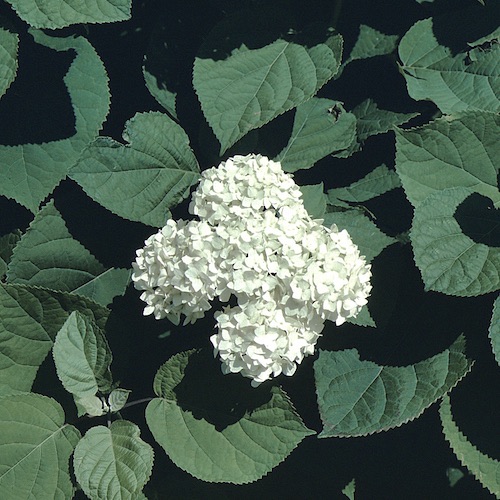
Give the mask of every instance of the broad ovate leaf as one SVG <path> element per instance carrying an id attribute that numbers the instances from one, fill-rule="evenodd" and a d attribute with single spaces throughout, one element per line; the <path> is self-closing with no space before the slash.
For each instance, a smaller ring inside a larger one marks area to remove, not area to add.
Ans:
<path id="1" fill-rule="evenodd" d="M 68 231 L 64 221 L 51 200 L 37 214 L 27 230 L 15 247 L 7 272 L 7 282 L 12 283 L 32 285 L 65 292 L 72 292 L 84 295 L 103 305 L 109 304 L 114 296 L 123 294 L 128 283 L 131 271 L 123 269 L 107 269 L 96 260 L 78 241 L 74 240 Z"/>
<path id="2" fill-rule="evenodd" d="M 466 296 L 476 296 L 500 289 L 500 248 L 487 246 L 481 243 L 477 243 L 464 234 L 454 215 L 459 205 L 473 193 L 469 188 L 457 187 L 443 190 L 432 194 L 416 207 L 410 236 L 413 248 L 415 261 L 421 273 L 426 290 L 438 291 L 449 295 Z"/>
<path id="3" fill-rule="evenodd" d="M 251 397 L 262 398 L 263 392 L 246 386 L 240 393 L 245 392 L 245 399 L 240 398 L 242 409 L 227 402 L 238 392 L 230 384 L 241 384 L 241 380 L 227 379 L 230 389 L 226 391 L 226 400 L 218 384 L 227 385 L 221 373 L 218 380 L 210 384 L 211 392 L 219 391 L 217 398 L 205 392 L 206 383 L 202 390 L 194 386 L 207 375 L 200 370 L 192 372 L 190 358 L 196 355 L 191 350 L 174 356 L 159 369 L 155 378 L 154 386 L 157 397 L 149 403 L 146 412 L 146 420 L 156 440 L 164 449 L 174 463 L 195 477 L 209 482 L 248 483 L 261 478 L 285 459 L 306 436 L 313 434 L 302 422 L 285 393 L 277 387 L 272 388 L 258 405 L 247 406 Z M 191 377 L 185 376 L 191 369 Z M 214 360 L 210 358 L 211 366 Z"/>
<path id="4" fill-rule="evenodd" d="M 281 163 L 284 171 L 291 172 L 312 167 L 317 161 L 332 153 L 346 149 L 356 138 L 356 119 L 354 115 L 345 111 L 341 102 L 314 97 L 297 107 L 291 136 L 288 143 L 275 159 Z"/>
<path id="5" fill-rule="evenodd" d="M 57 333 L 71 312 L 77 310 L 87 315 L 103 328 L 109 314 L 109 310 L 83 297 L 21 285 L 0 284 L 0 378 L 4 384 L 15 390 L 29 392 L 39 367 L 51 349 Z"/>
<path id="6" fill-rule="evenodd" d="M 442 400 L 439 411 L 443 428 L 443 432 L 453 451 L 459 460 L 475 477 L 482 485 L 498 498 L 500 498 L 500 461 L 493 459 L 479 451 L 474 445 L 469 442 L 466 436 L 462 433 L 452 418 L 450 398 L 447 394 Z"/>
<path id="7" fill-rule="evenodd" d="M 18 64 L 17 57 L 18 52 L 19 38 L 16 33 L 12 33 L 3 28 L 0 28 L 0 97 L 2 97 L 5 93 L 15 78 L 17 71 Z"/>
<path id="8" fill-rule="evenodd" d="M 86 23 L 106 23 L 126 20 L 130 18 L 131 4 L 131 0 L 87 0 L 83 2 L 76 0 L 7 0 L 15 10 L 19 17 L 32 26 L 36 28 L 52 29 L 63 28 L 73 24 Z"/>
<path id="9" fill-rule="evenodd" d="M 110 393 L 108 397 L 108 405 L 111 412 L 117 412 L 121 410 L 125 405 L 131 392 L 130 390 L 123 389 L 117 388 Z"/>
<path id="10" fill-rule="evenodd" d="M 327 199 L 324 190 L 324 186 L 322 182 L 314 185 L 308 185 L 300 186 L 300 191 L 301 189 L 303 203 L 309 215 L 314 219 L 319 219 L 323 218 L 326 210 Z"/>
<path id="11" fill-rule="evenodd" d="M 470 369 L 472 363 L 465 355 L 465 339 L 461 335 L 449 348 L 433 357 L 410 366 L 402 367 L 380 366 L 373 362 L 360 360 L 358 351 L 354 349 L 332 352 L 320 350 L 319 357 L 314 364 L 314 369 L 318 404 L 323 425 L 323 430 L 319 437 L 340 437 L 359 436 L 387 430 L 417 418 L 423 411 L 457 384 Z"/>
<path id="12" fill-rule="evenodd" d="M 356 117 L 356 137 L 346 149 L 335 152 L 332 156 L 343 158 L 347 158 L 362 148 L 363 144 L 369 137 L 385 133 L 397 126 L 403 124 L 418 115 L 418 113 L 401 113 L 379 109 L 376 103 L 371 99 L 367 99 L 352 109 L 350 113 Z"/>
<path id="13" fill-rule="evenodd" d="M 126 420 L 119 420 L 113 422 L 109 427 L 97 426 L 90 429 L 76 446 L 74 454 L 74 469 L 76 478 L 86 495 L 93 500 L 122 499 L 130 499 L 137 498 L 150 476 L 152 470 L 154 455 L 152 447 L 140 438 L 140 430 L 138 426 Z"/>
<path id="14" fill-rule="evenodd" d="M 388 246 L 396 242 L 396 239 L 388 236 L 384 233 L 365 215 L 358 209 L 349 209 L 351 210 L 330 212 L 325 214 L 323 224 L 328 227 L 335 223 L 340 230 L 346 229 L 354 243 L 358 246 L 361 253 L 369 263 Z"/>
<path id="15" fill-rule="evenodd" d="M 329 201 L 334 204 L 339 200 L 356 203 L 364 202 L 381 195 L 391 190 L 401 186 L 400 180 L 395 171 L 388 169 L 386 165 L 382 164 L 369 173 L 364 177 L 358 181 L 356 181 L 347 187 L 330 189 L 327 193 Z"/>
<path id="16" fill-rule="evenodd" d="M 73 311 L 62 326 L 57 335 L 53 347 L 53 355 L 58 377 L 67 391 L 74 395 L 75 399 L 96 395 L 96 392 L 109 393 L 112 383 L 110 368 L 112 357 L 110 349 L 104 334 L 95 323 L 78 311 Z"/>
<path id="17" fill-rule="evenodd" d="M 468 51 L 455 54 L 446 46 L 440 45 L 433 32 L 433 19 L 425 19 L 415 23 L 401 40 L 399 47 L 399 56 L 401 60 L 401 69 L 407 83 L 408 91 L 411 97 L 417 100 L 432 100 L 445 115 L 463 111 L 482 110 L 490 112 L 498 112 L 500 108 L 500 44 L 494 43 L 486 50 L 482 47 L 475 47 Z"/>
<path id="18" fill-rule="evenodd" d="M 495 301 L 493 307 L 493 311 L 491 320 L 489 328 L 489 337 L 491 342 L 493 353 L 497 362 L 500 367 L 500 295 Z"/>
<path id="19" fill-rule="evenodd" d="M 107 75 L 102 62 L 89 42 L 81 37 L 51 37 L 39 31 L 31 31 L 36 42 L 57 51 L 75 50 L 76 55 L 64 79 L 71 101 L 75 115 L 75 125 L 76 133 L 72 137 L 41 144 L 27 144 L 12 146 L 0 146 L 0 194 L 13 199 L 33 212 L 37 212 L 40 204 L 66 176 L 70 168 L 76 161 L 84 147 L 97 136 L 109 110 L 110 98 Z"/>
<path id="20" fill-rule="evenodd" d="M 281 38 L 259 48 L 248 48 L 244 43 L 233 50 L 226 58 L 214 59 L 210 57 L 210 47 L 205 46 L 202 51 L 204 56 L 198 55 L 195 60 L 193 75 L 193 84 L 201 104 L 204 115 L 221 144 L 221 154 L 252 129 L 259 128 L 279 115 L 303 103 L 313 96 L 338 70 L 342 54 L 342 37 L 330 33 L 325 36 L 323 40 L 312 46 L 303 46 L 291 36 L 286 39 Z"/>
<path id="21" fill-rule="evenodd" d="M 355 60 L 359 60 L 392 53 L 396 49 L 398 37 L 397 35 L 388 35 L 380 32 L 366 25 L 361 24 L 360 27 L 358 38 L 346 61 L 343 65 L 346 65 Z"/>
<path id="22" fill-rule="evenodd" d="M 0 496 L 3 500 L 36 499 L 61 499 L 72 498 L 74 491 L 69 472 L 69 460 L 74 448 L 80 439 L 80 432 L 74 427 L 64 423 L 65 416 L 62 408 L 55 400 L 38 394 L 9 395 L 0 399 L 0 481 Z"/>
<path id="23" fill-rule="evenodd" d="M 465 187 L 492 199 L 497 207 L 500 203 L 500 196 L 497 179 L 499 169 L 500 143 L 498 139 L 500 132 L 500 116 L 482 112 L 472 112 L 450 117 L 443 117 L 419 128 L 396 131 L 396 170 L 400 178 L 407 197 L 415 207 L 428 196 L 436 191 L 453 187 Z"/>
<path id="24" fill-rule="evenodd" d="M 157 227 L 163 227 L 169 217 L 169 209 L 181 202 L 189 193 L 189 188 L 199 180 L 199 165 L 189 145 L 189 140 L 184 130 L 167 115 L 156 112 L 138 113 L 126 123 L 123 135 L 128 144 L 124 145 L 107 137 L 100 137 L 87 148 L 70 174 L 71 178 L 78 182 L 87 194 L 97 202 L 111 211 L 124 218 Z"/>

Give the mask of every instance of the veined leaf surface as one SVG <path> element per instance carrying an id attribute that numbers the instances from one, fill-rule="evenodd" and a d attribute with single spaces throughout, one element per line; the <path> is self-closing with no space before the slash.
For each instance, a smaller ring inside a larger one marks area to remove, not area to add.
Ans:
<path id="1" fill-rule="evenodd" d="M 447 350 L 417 364 L 403 367 L 380 366 L 373 362 L 360 360 L 356 349 L 331 352 L 320 350 L 319 358 L 314 363 L 316 387 L 319 409 L 324 428 L 319 437 L 341 437 L 360 436 L 390 429 L 417 418 L 424 410 L 458 383 L 469 372 L 472 362 L 464 356 L 465 340 L 461 335 Z"/>

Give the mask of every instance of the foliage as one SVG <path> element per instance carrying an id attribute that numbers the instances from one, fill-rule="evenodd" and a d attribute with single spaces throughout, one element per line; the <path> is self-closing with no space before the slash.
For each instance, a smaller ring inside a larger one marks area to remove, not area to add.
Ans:
<path id="1" fill-rule="evenodd" d="M 445 2 L 395 1 L 375 12 L 370 2 L 314 1 L 305 9 L 298 0 L 226 2 L 132 2 L 128 0 L 6 0 L 0 31 L 0 205 L 4 215 L 0 223 L 0 498 L 72 498 L 78 489 L 90 499 L 168 497 L 183 483 L 200 497 L 275 494 L 302 497 L 338 496 L 366 498 L 383 497 L 391 486 L 384 455 L 392 436 L 402 436 L 439 412 L 444 439 L 431 441 L 429 454 L 440 453 L 441 497 L 460 490 L 471 499 L 487 491 L 500 499 L 499 444 L 493 422 L 498 419 L 498 370 L 500 362 L 500 179 L 499 2 L 458 1 L 451 13 Z M 287 381 L 282 376 L 253 388 L 239 375 L 222 375 L 209 341 L 214 324 L 212 313 L 192 327 L 140 318 L 138 292 L 128 288 L 135 251 L 148 236 L 174 216 L 188 217 L 186 205 L 202 171 L 234 154 L 260 153 L 280 162 L 300 186 L 305 206 L 311 217 L 346 230 L 373 268 L 373 291 L 367 307 L 342 327 L 327 326 L 315 354 Z M 397 486 L 400 498 L 415 496 L 413 470 Z M 398 462 L 411 464 L 414 433 L 408 446 L 397 444 Z M 436 493 L 430 475 L 418 482 L 422 499 Z M 461 479 L 460 462 L 472 475 Z M 374 468 L 379 485 L 365 471 Z M 488 409 L 480 412 L 480 396 Z"/>

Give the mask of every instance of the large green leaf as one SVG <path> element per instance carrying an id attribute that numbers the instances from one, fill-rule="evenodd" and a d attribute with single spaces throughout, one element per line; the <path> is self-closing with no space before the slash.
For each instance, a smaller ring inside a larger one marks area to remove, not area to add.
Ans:
<path id="1" fill-rule="evenodd" d="M 18 63 L 17 58 L 19 39 L 18 35 L 10 32 L 0 27 L 0 97 L 2 97 L 5 93 L 15 78 L 17 71 Z"/>
<path id="2" fill-rule="evenodd" d="M 357 203 L 367 201 L 383 194 L 402 185 L 396 172 L 387 168 L 386 165 L 382 164 L 366 175 L 366 176 L 347 187 L 331 189 L 327 192 L 330 203 L 334 204 L 339 200 Z"/>
<path id="3" fill-rule="evenodd" d="M 378 229 L 374 223 L 358 209 L 351 209 L 351 210 L 331 212 L 324 215 L 324 225 L 328 227 L 335 223 L 340 230 L 346 229 L 354 243 L 358 246 L 362 255 L 370 262 L 388 246 L 396 242 L 396 239 L 388 236 Z"/>
<path id="4" fill-rule="evenodd" d="M 308 185 L 300 186 L 300 191 L 301 189 L 303 203 L 309 215 L 314 219 L 320 219 L 324 217 L 326 209 L 326 195 L 324 192 L 324 186 L 322 182 L 314 185 Z"/>
<path id="5" fill-rule="evenodd" d="M 87 0 L 83 2 L 79 0 L 6 0 L 13 6 L 20 18 L 35 28 L 55 29 L 69 26 L 73 24 L 82 23 L 106 23 L 126 20 L 130 18 L 131 4 L 131 0 Z"/>
<path id="6" fill-rule="evenodd" d="M 18 242 L 21 237 L 21 232 L 17 230 L 13 232 L 0 237 L 0 281 L 5 277 L 12 254 L 14 248 Z"/>
<path id="7" fill-rule="evenodd" d="M 0 146 L 0 194 L 13 199 L 33 212 L 37 212 L 39 205 L 66 176 L 70 168 L 74 164 L 84 147 L 97 136 L 109 110 L 110 99 L 107 74 L 102 62 L 89 42 L 81 37 L 50 37 L 39 31 L 31 31 L 36 42 L 58 51 L 76 50 L 76 55 L 64 79 L 65 84 L 69 93 L 75 115 L 75 135 L 69 138 L 41 144 L 26 144 L 14 146 Z"/>
<path id="8" fill-rule="evenodd" d="M 462 433 L 454 421 L 452 416 L 450 399 L 447 394 L 442 400 L 439 411 L 443 428 L 443 432 L 453 451 L 461 463 L 475 476 L 478 481 L 494 495 L 500 499 L 500 462 L 482 453 L 473 445 L 468 441 L 466 436 Z"/>
<path id="9" fill-rule="evenodd" d="M 376 30 L 366 25 L 361 24 L 358 37 L 354 46 L 344 64 L 357 60 L 369 58 L 382 55 L 390 54 L 396 49 L 398 37 L 397 35 L 387 35 Z"/>
<path id="10" fill-rule="evenodd" d="M 356 136 L 356 119 L 354 115 L 345 111 L 341 103 L 329 99 L 313 98 L 297 107 L 293 128 L 289 142 L 275 159 L 281 162 L 283 169 L 287 172 L 294 172 L 298 170 L 312 167 L 317 161 L 331 153 L 342 150 L 350 146 Z"/>
<path id="11" fill-rule="evenodd" d="M 463 233 L 454 215 L 458 206 L 473 192 L 469 189 L 460 187 L 447 189 L 430 195 L 416 207 L 410 235 L 416 263 L 421 272 L 426 290 L 433 290 L 451 295 L 466 296 L 475 296 L 500 289 L 500 248 L 489 247 L 481 243 L 477 243 Z"/>
<path id="12" fill-rule="evenodd" d="M 472 112 L 452 117 L 444 117 L 418 128 L 396 131 L 396 170 L 401 179 L 406 195 L 411 203 L 416 206 L 430 194 L 446 188 L 463 186 L 492 199 L 496 206 L 500 205 L 500 193 L 498 189 L 497 177 L 500 165 L 497 160 L 500 156 L 500 117 L 489 113 Z"/>
<path id="13" fill-rule="evenodd" d="M 7 270 L 7 282 L 32 285 L 65 292 L 72 292 L 84 295 L 103 305 L 109 304 L 114 296 L 123 294 L 128 283 L 131 271 L 123 269 L 107 269 L 98 262 L 80 243 L 72 238 L 60 214 L 55 207 L 53 201 L 49 201 L 35 217 L 28 229 L 14 249 L 12 257 Z"/>
<path id="14" fill-rule="evenodd" d="M 136 499 L 151 475 L 154 456 L 152 447 L 141 439 L 139 426 L 123 419 L 112 423 L 109 427 L 97 426 L 90 429 L 76 446 L 74 454 L 74 465 L 75 475 L 85 494 L 93 500 L 124 499 Z"/>
<path id="15" fill-rule="evenodd" d="M 489 336 L 496 361 L 500 366 L 500 296 L 498 296 L 494 303 L 492 316 L 489 328 Z"/>
<path id="16" fill-rule="evenodd" d="M 314 364 L 314 369 L 319 410 L 324 428 L 319 437 L 348 436 L 360 436 L 393 428 L 416 418 L 429 406 L 456 385 L 470 369 L 472 362 L 465 357 L 465 338 L 461 335 L 447 350 L 433 357 L 410 366 L 400 367 L 380 366 L 373 362 L 360 360 L 358 351 L 354 349 L 332 352 L 320 350 L 319 357 Z"/>
<path id="17" fill-rule="evenodd" d="M 174 463 L 197 478 L 212 482 L 248 483 L 259 479 L 285 459 L 304 437 L 313 434 L 302 422 L 285 393 L 275 386 L 259 406 L 243 409 L 235 416 L 234 411 L 238 412 L 238 405 L 229 409 L 226 401 L 219 401 L 225 408 L 221 410 L 210 396 L 199 390 L 194 397 L 181 389 L 186 373 L 190 368 L 193 351 L 176 354 L 160 368 L 155 378 L 154 389 L 158 397 L 149 402 L 146 412 L 147 422 L 156 440 L 165 450 Z M 200 369 L 186 385 L 198 385 L 206 375 Z M 217 391 L 217 380 L 211 384 L 211 392 Z M 246 400 L 239 403 L 246 405 L 251 394 L 246 394 Z M 263 394 L 257 389 L 248 388 L 256 394 Z M 226 396 L 231 397 L 232 392 L 228 391 Z M 214 363 L 213 357 L 209 362 Z"/>
<path id="18" fill-rule="evenodd" d="M 330 34 L 314 46 L 305 46 L 295 43 L 293 36 L 278 39 L 264 46 L 257 48 L 250 48 L 243 43 L 234 49 L 227 58 L 214 60 L 210 55 L 210 38 L 202 50 L 205 55 L 196 57 L 193 74 L 193 84 L 200 101 L 204 115 L 221 144 L 221 154 L 248 132 L 263 125 L 286 111 L 303 103 L 313 96 L 338 70 L 342 53 L 342 37 Z M 214 51 L 221 47 L 213 46 Z"/>
<path id="19" fill-rule="evenodd" d="M 109 393 L 112 385 L 112 378 L 110 368 L 112 357 L 110 349 L 104 334 L 91 319 L 75 310 L 69 316 L 57 334 L 53 347 L 53 356 L 58 376 L 66 390 L 74 395 L 76 401 L 83 398 L 96 395 L 98 391 L 105 393 Z"/>
<path id="20" fill-rule="evenodd" d="M 78 182 L 90 197 L 119 216 L 156 227 L 163 227 L 170 215 L 169 208 L 174 207 L 188 195 L 190 187 L 199 180 L 199 168 L 198 163 L 189 145 L 188 137 L 181 127 L 165 114 L 154 112 L 137 114 L 127 122 L 123 136 L 129 144 L 123 145 L 107 137 L 99 138 L 86 149 L 81 158 L 70 174 L 71 178 Z"/>
<path id="21" fill-rule="evenodd" d="M 440 44 L 433 33 L 433 19 L 425 19 L 414 24 L 401 40 L 398 53 L 402 63 L 402 72 L 406 80 L 410 96 L 417 100 L 432 100 L 445 115 L 469 110 L 480 110 L 495 112 L 500 111 L 500 44 L 493 44 L 487 49 L 479 47 L 453 55 L 450 49 Z"/>
<path id="22" fill-rule="evenodd" d="M 4 500 L 39 499 L 53 499 L 64 500 L 73 497 L 74 490 L 69 473 L 69 459 L 80 437 L 79 431 L 74 427 L 64 423 L 64 412 L 60 405 L 51 398 L 35 394 L 5 396 L 0 399 L 0 478 L 0 497 Z"/>
<path id="23" fill-rule="evenodd" d="M 87 315 L 103 328 L 109 314 L 109 310 L 83 297 L 21 285 L 0 284 L 0 372 L 2 382 L 13 389 L 23 391 L 30 391 L 33 382 L 39 367 L 52 347 L 56 335 L 71 311 L 77 310 Z"/>
<path id="24" fill-rule="evenodd" d="M 344 150 L 340 150 L 332 155 L 336 157 L 345 158 L 350 156 L 361 149 L 364 142 L 370 137 L 375 135 L 384 134 L 398 125 L 404 124 L 412 118 L 418 115 L 418 113 L 399 113 L 391 111 L 379 109 L 376 103 L 371 99 L 366 99 L 350 111 L 356 118 L 356 135 L 355 140 Z"/>

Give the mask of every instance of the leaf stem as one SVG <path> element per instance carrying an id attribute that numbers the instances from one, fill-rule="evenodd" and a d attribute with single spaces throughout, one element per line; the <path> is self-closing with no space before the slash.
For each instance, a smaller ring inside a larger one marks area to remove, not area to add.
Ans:
<path id="1" fill-rule="evenodd" d="M 121 411 L 122 411 L 127 408 L 143 403 L 148 402 L 154 399 L 153 397 L 149 397 L 145 398 L 129 402 L 124 405 L 120 410 Z"/>

